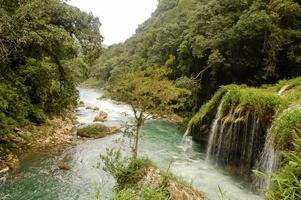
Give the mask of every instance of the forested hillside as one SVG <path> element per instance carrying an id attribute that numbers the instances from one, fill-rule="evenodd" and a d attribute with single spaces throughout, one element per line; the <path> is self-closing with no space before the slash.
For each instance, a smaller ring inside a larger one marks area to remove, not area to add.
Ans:
<path id="1" fill-rule="evenodd" d="M 110 46 L 99 59 L 97 64 L 93 68 L 91 76 L 100 79 L 111 82 L 129 68 L 136 68 L 155 67 L 159 65 L 163 65 L 170 56 L 174 56 L 174 61 L 172 65 L 173 72 L 169 78 L 182 86 L 184 85 L 194 91 L 194 96 L 191 100 L 191 107 L 198 107 L 214 93 L 220 85 L 232 83 L 244 83 L 249 85 L 256 86 L 266 83 L 273 83 L 280 79 L 294 77 L 301 74 L 301 48 L 300 44 L 301 38 L 300 30 L 301 22 L 301 14 L 300 1 L 294 0 L 272 0 L 266 1 L 257 0 L 161 0 L 157 9 L 148 20 L 139 27 L 134 35 L 124 43 Z M 193 81 L 186 79 L 192 77 Z"/>
<path id="2" fill-rule="evenodd" d="M 13 135 L 17 127 L 21 127 L 27 124 L 32 123 L 40 124 L 45 122 L 49 114 L 60 114 L 76 103 L 77 96 L 76 83 L 80 80 L 86 77 L 88 68 L 100 54 L 102 38 L 99 33 L 100 21 L 92 15 L 81 11 L 77 8 L 71 6 L 60 0 L 1 0 L 0 7 L 0 146 L 4 145 L 9 142 L 9 135 Z M 0 148 L 0 155 L 4 149 Z"/>

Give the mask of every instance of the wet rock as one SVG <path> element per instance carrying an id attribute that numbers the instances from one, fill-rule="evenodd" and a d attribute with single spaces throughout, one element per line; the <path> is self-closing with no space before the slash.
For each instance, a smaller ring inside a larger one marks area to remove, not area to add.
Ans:
<path id="1" fill-rule="evenodd" d="M 4 160 L 7 166 L 10 170 L 15 170 L 18 166 L 19 165 L 19 161 L 16 155 L 10 154 L 9 154 L 5 156 Z"/>
<path id="2" fill-rule="evenodd" d="M 5 183 L 7 179 L 7 177 L 5 176 L 1 177 L 0 175 L 0 185 Z"/>
<path id="3" fill-rule="evenodd" d="M 143 184 L 147 185 L 151 185 L 156 188 L 159 188 L 162 184 L 162 179 L 160 174 L 160 170 L 153 168 L 146 168 L 144 172 L 143 171 L 144 175 L 143 178 L 139 181 L 138 185 L 143 185 Z"/>
<path id="4" fill-rule="evenodd" d="M 58 162 L 58 168 L 61 170 L 68 171 L 72 169 L 70 165 L 64 162 L 60 162 L 59 164 Z"/>
<path id="5" fill-rule="evenodd" d="M 107 120 L 108 116 L 109 115 L 105 112 L 104 111 L 100 111 L 98 116 L 95 117 L 94 122 L 103 122 Z"/>
<path id="6" fill-rule="evenodd" d="M 204 197 L 199 193 L 193 190 L 188 187 L 184 186 L 172 181 L 170 181 L 168 185 L 167 189 L 170 195 L 170 200 L 209 200 L 205 197 Z"/>
<path id="7" fill-rule="evenodd" d="M 90 106 L 87 106 L 86 109 L 88 110 L 92 110 L 94 109 Z"/>
<path id="8" fill-rule="evenodd" d="M 98 107 L 94 107 L 93 110 L 94 111 L 99 111 L 99 108 Z"/>
<path id="9" fill-rule="evenodd" d="M 9 167 L 4 167 L 6 168 L 0 169 L 0 177 L 5 174 L 9 171 Z"/>
<path id="10" fill-rule="evenodd" d="M 78 105 L 80 107 L 84 107 L 85 105 L 86 104 L 82 101 L 80 101 Z"/>

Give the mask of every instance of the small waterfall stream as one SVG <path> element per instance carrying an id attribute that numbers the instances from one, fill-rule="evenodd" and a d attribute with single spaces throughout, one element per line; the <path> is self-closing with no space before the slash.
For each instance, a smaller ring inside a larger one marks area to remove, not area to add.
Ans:
<path id="1" fill-rule="evenodd" d="M 292 86 L 290 85 L 285 85 L 278 91 L 277 95 L 279 96 L 283 95 L 284 92 L 290 87 Z"/>
<path id="2" fill-rule="evenodd" d="M 206 154 L 206 160 L 207 162 L 210 158 L 210 157 L 215 140 L 216 137 L 219 131 L 220 130 L 224 131 L 223 130 L 224 125 L 219 126 L 220 116 L 221 118 L 222 103 L 221 103 L 218 108 L 218 110 L 212 125 L 211 128 L 210 134 L 209 138 L 208 143 Z M 222 143 L 221 142 L 220 140 L 218 144 Z"/>

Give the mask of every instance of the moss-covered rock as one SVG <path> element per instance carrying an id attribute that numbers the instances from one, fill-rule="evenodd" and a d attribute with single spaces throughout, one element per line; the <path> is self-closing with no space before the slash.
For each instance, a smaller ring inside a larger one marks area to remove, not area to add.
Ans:
<path id="1" fill-rule="evenodd" d="M 102 138 L 115 133 L 119 132 L 120 130 L 119 128 L 109 127 L 106 126 L 102 124 L 92 124 L 78 129 L 77 131 L 77 135 L 81 137 L 94 138 Z"/>
<path id="2" fill-rule="evenodd" d="M 212 99 L 202 106 L 199 111 L 190 121 L 188 126 L 189 126 L 190 133 L 193 137 L 194 140 L 201 142 L 207 141 L 210 130 L 210 126 L 217 112 L 217 109 L 223 96 L 227 91 L 228 90 L 222 87 L 212 98 Z"/>

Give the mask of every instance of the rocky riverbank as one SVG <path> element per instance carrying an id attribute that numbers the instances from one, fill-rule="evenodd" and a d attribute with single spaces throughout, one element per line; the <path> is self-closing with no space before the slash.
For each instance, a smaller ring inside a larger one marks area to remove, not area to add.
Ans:
<path id="1" fill-rule="evenodd" d="M 50 119 L 44 124 L 39 126 L 31 125 L 21 128 L 15 130 L 19 137 L 8 136 L 0 140 L 3 141 L 14 144 L 3 154 L 0 159 L 0 177 L 17 168 L 19 162 L 19 158 L 26 153 L 29 153 L 35 151 L 44 152 L 42 151 L 49 152 L 50 149 L 52 153 L 53 152 L 58 152 L 70 146 L 74 143 L 76 137 L 74 126 L 75 128 L 75 118 L 74 114 L 70 112 L 66 116 L 62 117 L 54 117 Z"/>

